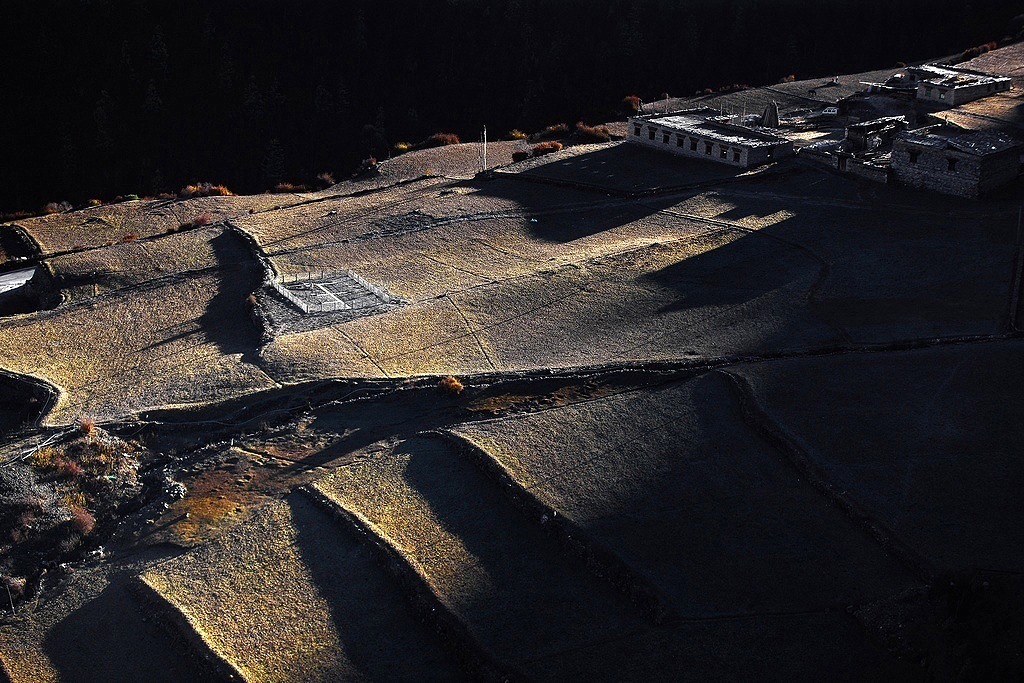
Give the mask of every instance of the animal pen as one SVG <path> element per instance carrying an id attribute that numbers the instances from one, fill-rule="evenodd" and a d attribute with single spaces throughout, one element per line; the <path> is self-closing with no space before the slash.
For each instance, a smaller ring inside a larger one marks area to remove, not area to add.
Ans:
<path id="1" fill-rule="evenodd" d="M 278 276 L 271 278 L 270 285 L 288 301 L 307 314 L 359 309 L 393 303 L 397 301 L 386 290 L 370 283 L 357 274 L 349 270 L 326 270 Z"/>

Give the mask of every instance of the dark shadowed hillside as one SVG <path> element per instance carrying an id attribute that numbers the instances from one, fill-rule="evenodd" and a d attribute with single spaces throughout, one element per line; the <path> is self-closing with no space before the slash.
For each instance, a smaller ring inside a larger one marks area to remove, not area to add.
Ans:
<path id="1" fill-rule="evenodd" d="M 634 92 L 646 99 L 739 83 L 772 83 L 788 75 L 813 76 L 850 72 L 926 58 L 1004 37 L 1020 8 L 1003 0 L 952 1 L 818 0 L 405 0 L 285 3 L 187 0 L 170 3 L 141 0 L 47 0 L 6 4 L 0 27 L 4 124 L 0 129 L 0 212 L 39 208 L 45 202 L 173 191 L 194 180 L 222 182 L 238 192 L 257 192 L 282 181 L 307 182 L 322 170 L 345 176 L 366 155 L 386 156 L 394 142 L 419 140 L 441 129 L 474 140 L 485 122 L 498 135 L 514 127 L 528 130 L 560 120 L 608 119 L 624 95 Z"/>

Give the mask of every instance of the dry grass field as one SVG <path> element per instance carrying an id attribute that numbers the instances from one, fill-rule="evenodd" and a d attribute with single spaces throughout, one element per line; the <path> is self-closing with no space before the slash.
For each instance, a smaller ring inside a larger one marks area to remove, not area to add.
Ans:
<path id="1" fill-rule="evenodd" d="M 365 546 L 326 513 L 300 494 L 263 508 L 257 516 L 219 541 L 188 555 L 157 565 L 140 578 L 167 603 L 167 609 L 179 610 L 196 636 L 246 680 L 275 681 L 380 679 L 417 681 L 426 678 L 449 678 L 453 674 L 438 642 L 412 620 L 398 590 L 378 570 Z"/>
<path id="2" fill-rule="evenodd" d="M 168 680 L 1018 680 L 1024 624 L 1019 405 L 1023 404 L 1018 186 L 978 203 L 845 178 L 789 160 L 747 174 L 615 143 L 570 145 L 544 157 L 510 163 L 519 141 L 492 144 L 493 174 L 477 175 L 479 144 L 412 151 L 320 192 L 121 203 L 20 221 L 39 269 L 18 307 L 0 306 L 0 674 L 15 681 Z M 366 307 L 305 314 L 272 286 L 267 268 L 281 275 L 350 269 Z M 777 85 L 691 101 L 752 109 L 768 97 L 817 109 L 888 71 Z M 114 451 L 131 454 L 131 480 L 107 506 L 96 498 L 115 485 L 95 464 Z M 1020 76 L 1020 48 L 1006 48 L 974 61 Z M 27 255 L 10 228 L 0 233 L 0 261 Z"/>
<path id="3" fill-rule="evenodd" d="M 243 357 L 256 351 L 259 334 L 245 307 L 245 298 L 261 279 L 242 240 L 229 232 L 217 231 L 194 235 L 173 235 L 154 242 L 125 244 L 110 248 L 114 256 L 102 264 L 111 274 L 97 279 L 96 289 L 79 287 L 69 301 L 54 310 L 0 320 L 0 366 L 45 380 L 59 389 L 61 397 L 47 419 L 68 424 L 84 414 L 99 419 L 120 416 L 141 408 L 217 399 L 275 384 L 264 372 Z M 80 258 L 61 257 L 53 270 L 71 277 L 77 268 L 88 268 Z"/>

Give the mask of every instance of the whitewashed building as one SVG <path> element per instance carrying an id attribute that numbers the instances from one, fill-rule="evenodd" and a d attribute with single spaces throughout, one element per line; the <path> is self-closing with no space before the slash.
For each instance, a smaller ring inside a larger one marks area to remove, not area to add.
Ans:
<path id="1" fill-rule="evenodd" d="M 942 65 L 923 65 L 907 68 L 905 77 L 907 81 L 916 86 L 916 98 L 920 100 L 939 103 L 949 106 L 955 106 L 1000 92 L 1010 91 L 1011 85 L 1011 78 L 998 76 L 974 70 Z"/>
<path id="2" fill-rule="evenodd" d="M 681 156 L 747 168 L 774 161 L 793 154 L 793 142 L 764 129 L 760 129 L 731 122 L 733 117 L 720 115 L 717 111 L 709 109 L 693 109 L 673 113 L 640 115 L 629 118 L 627 140 L 632 143 L 650 147 Z"/>

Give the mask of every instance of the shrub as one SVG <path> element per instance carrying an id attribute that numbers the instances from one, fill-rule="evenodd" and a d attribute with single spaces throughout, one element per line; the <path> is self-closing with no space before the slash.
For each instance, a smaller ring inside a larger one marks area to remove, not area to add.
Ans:
<path id="1" fill-rule="evenodd" d="M 328 172 L 323 172 L 317 175 L 318 186 L 322 189 L 326 189 L 326 188 L 336 184 L 336 182 L 332 174 Z"/>
<path id="2" fill-rule="evenodd" d="M 9 593 L 11 598 L 17 598 L 23 596 L 26 586 L 26 578 L 8 576 L 4 575 L 0 581 Z"/>
<path id="3" fill-rule="evenodd" d="M 378 164 L 377 159 L 373 157 L 368 158 L 363 160 L 352 175 L 359 176 L 377 173 L 378 171 Z"/>
<path id="4" fill-rule="evenodd" d="M 393 147 L 393 153 L 396 155 L 400 155 L 405 153 L 413 149 L 413 145 L 412 143 L 401 141 L 403 142 L 397 142 Z"/>
<path id="5" fill-rule="evenodd" d="M 549 126 L 532 135 L 530 139 L 535 140 L 542 140 L 563 137 L 569 133 L 569 129 L 567 125 L 562 123 Z"/>
<path id="6" fill-rule="evenodd" d="M 204 211 L 191 220 L 181 224 L 178 229 L 190 229 L 207 226 L 214 222 L 214 218 L 210 211 Z M 173 229 L 168 229 L 167 233 L 173 231 Z"/>
<path id="7" fill-rule="evenodd" d="M 65 201 L 59 202 L 52 202 L 45 205 L 44 210 L 44 214 L 52 214 L 65 212 L 71 210 L 73 207 L 69 202 Z"/>
<path id="8" fill-rule="evenodd" d="M 993 41 L 962 51 L 962 52 L 958 61 L 966 61 L 972 59 L 997 48 L 997 43 Z"/>
<path id="9" fill-rule="evenodd" d="M 438 386 L 444 391 L 453 395 L 458 395 L 463 391 L 464 385 L 459 380 L 452 376 L 448 376 L 441 379 Z"/>
<path id="10" fill-rule="evenodd" d="M 92 198 L 94 199 L 89 199 L 87 202 L 87 206 L 92 207 L 100 206 L 102 205 L 102 201 L 98 199 Z"/>
<path id="11" fill-rule="evenodd" d="M 177 196 L 184 198 L 204 197 L 213 196 L 234 196 L 234 193 L 223 185 L 206 182 L 196 183 L 183 187 Z"/>
<path id="12" fill-rule="evenodd" d="M 508 140 L 524 140 L 528 138 L 527 134 L 522 131 L 518 129 L 513 129 L 507 133 L 506 138 Z"/>
<path id="13" fill-rule="evenodd" d="M 62 448 L 47 447 L 37 450 L 30 458 L 33 465 L 44 472 L 67 478 L 78 478 L 84 474 L 84 470 L 80 464 L 74 460 L 70 459 Z"/>
<path id="14" fill-rule="evenodd" d="M 513 151 L 512 156 L 512 161 L 517 162 L 522 161 L 528 159 L 532 156 L 532 150 L 520 150 L 518 151 Z"/>
<path id="15" fill-rule="evenodd" d="M 430 136 L 418 144 L 415 148 L 420 149 L 460 144 L 461 141 L 457 135 L 452 133 L 435 133 Z"/>
<path id="16" fill-rule="evenodd" d="M 603 125 L 599 126 L 589 126 L 582 122 L 577 122 L 574 136 L 578 139 L 587 141 L 606 142 L 611 140 L 612 136 L 611 132 L 608 127 Z"/>
<path id="17" fill-rule="evenodd" d="M 125 195 L 120 195 L 115 198 L 115 202 L 119 202 L 136 201 L 140 199 L 139 195 L 130 193 Z"/>
<path id="18" fill-rule="evenodd" d="M 533 146 L 532 150 L 532 154 L 534 157 L 538 157 L 560 151 L 563 146 L 560 142 L 554 141 L 546 141 Z"/>
<path id="19" fill-rule="evenodd" d="M 625 113 L 630 114 L 635 113 L 640 111 L 640 107 L 641 101 L 639 97 L 635 95 L 629 95 L 622 99 L 621 106 Z"/>
<path id="20" fill-rule="evenodd" d="M 273 193 L 284 193 L 307 192 L 309 191 L 309 187 L 305 185 L 289 183 L 290 182 L 278 182 L 271 191 Z"/>
<path id="21" fill-rule="evenodd" d="M 247 297 L 245 301 L 246 306 L 248 311 L 253 312 L 257 307 L 257 300 L 254 293 L 250 293 Z"/>
<path id="22" fill-rule="evenodd" d="M 94 516 L 87 510 L 83 507 L 77 506 L 72 509 L 72 516 L 70 522 L 73 529 L 82 536 L 87 536 L 93 531 L 96 522 Z"/>
<path id="23" fill-rule="evenodd" d="M 78 424 L 79 430 L 83 436 L 92 436 L 95 432 L 96 425 L 94 419 L 88 416 L 79 417 Z"/>

